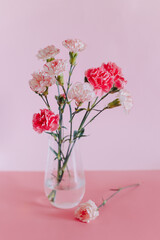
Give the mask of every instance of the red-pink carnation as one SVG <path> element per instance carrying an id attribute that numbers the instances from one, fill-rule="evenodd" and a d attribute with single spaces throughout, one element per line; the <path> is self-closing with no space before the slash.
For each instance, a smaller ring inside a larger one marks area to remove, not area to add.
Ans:
<path id="1" fill-rule="evenodd" d="M 103 93 L 106 93 L 110 91 L 110 90 L 113 86 L 113 78 L 110 73 L 104 70 L 104 68 L 100 67 L 98 68 L 88 69 L 85 73 L 85 75 L 87 79 L 94 88 L 97 95 L 103 95 Z"/>
<path id="2" fill-rule="evenodd" d="M 58 128 L 59 122 L 59 115 L 55 115 L 53 112 L 47 109 L 42 109 L 41 108 L 40 113 L 35 113 L 33 116 L 32 125 L 33 123 L 33 129 L 39 133 L 42 133 L 44 131 L 49 131 L 53 132 L 54 131 Z"/>
<path id="3" fill-rule="evenodd" d="M 44 66 L 44 70 L 48 75 L 52 75 L 57 76 L 64 72 L 66 69 L 67 64 L 66 60 L 61 59 L 57 59 L 55 60 L 54 60 L 45 64 Z"/>
<path id="4" fill-rule="evenodd" d="M 113 78 L 114 87 L 118 88 L 119 89 L 123 89 L 125 85 L 127 82 L 124 78 L 122 74 L 122 72 L 121 68 L 116 65 L 115 63 L 110 62 L 106 64 L 104 63 L 103 62 L 102 67 L 105 71 L 110 73 Z"/>

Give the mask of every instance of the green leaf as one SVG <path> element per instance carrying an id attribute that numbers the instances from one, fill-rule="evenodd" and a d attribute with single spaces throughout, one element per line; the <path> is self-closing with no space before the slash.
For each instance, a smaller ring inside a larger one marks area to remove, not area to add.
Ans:
<path id="1" fill-rule="evenodd" d="M 58 134 L 51 132 L 44 132 L 52 136 L 57 137 L 58 135 Z"/>
<path id="2" fill-rule="evenodd" d="M 68 129 L 64 126 L 60 127 L 66 129 Z"/>
<path id="3" fill-rule="evenodd" d="M 63 143 L 67 142 L 65 141 L 70 141 L 70 138 L 68 138 L 64 140 Z"/>
<path id="4" fill-rule="evenodd" d="M 74 140 L 77 136 L 78 131 L 75 130 L 73 134 L 73 135 Z"/>
<path id="5" fill-rule="evenodd" d="M 85 108 L 80 108 L 76 110 L 77 113 L 82 111 L 87 109 Z"/>
<path id="6" fill-rule="evenodd" d="M 48 196 L 48 199 L 52 202 L 54 202 L 56 195 L 56 190 L 52 190 Z"/>
<path id="7" fill-rule="evenodd" d="M 52 152 L 56 155 L 57 158 L 58 154 L 52 147 L 51 147 L 49 147 Z"/>
<path id="8" fill-rule="evenodd" d="M 52 135 L 52 132 L 44 132 L 51 135 Z"/>
<path id="9" fill-rule="evenodd" d="M 79 109 L 75 109 L 75 112 L 72 113 L 72 116 L 69 122 L 71 122 L 75 115 L 80 112 L 84 110 L 88 110 L 85 108 L 81 108 Z"/>
<path id="10" fill-rule="evenodd" d="M 84 137 L 88 137 L 90 135 L 83 135 L 80 137 L 78 138 Z"/>
<path id="11" fill-rule="evenodd" d="M 67 135 L 63 137 L 62 141 L 68 137 L 71 135 Z"/>
<path id="12" fill-rule="evenodd" d="M 83 134 L 85 130 L 86 129 L 82 128 L 78 136 L 80 138 Z"/>
<path id="13" fill-rule="evenodd" d="M 73 136 L 74 139 L 79 138 L 81 138 L 83 136 L 85 129 L 83 128 L 78 132 L 79 131 L 74 131 Z"/>

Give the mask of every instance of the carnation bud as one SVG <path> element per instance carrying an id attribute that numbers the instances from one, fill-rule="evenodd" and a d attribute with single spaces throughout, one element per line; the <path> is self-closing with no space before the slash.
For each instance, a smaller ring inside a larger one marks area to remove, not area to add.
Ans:
<path id="1" fill-rule="evenodd" d="M 119 90 L 118 88 L 113 86 L 110 91 L 111 95 L 112 94 L 120 91 Z"/>
<path id="2" fill-rule="evenodd" d="M 45 62 L 50 62 L 56 59 L 54 58 L 50 58 L 45 60 L 47 61 Z"/>
<path id="3" fill-rule="evenodd" d="M 83 103 L 84 102 L 75 102 L 75 103 L 78 109 Z"/>
<path id="4" fill-rule="evenodd" d="M 70 52 L 69 53 L 70 59 L 70 63 L 71 65 L 75 65 L 76 63 L 76 59 L 78 55 L 78 53 Z"/>
<path id="5" fill-rule="evenodd" d="M 59 95 L 61 96 L 55 96 L 55 97 L 57 101 L 58 105 L 63 105 L 65 103 L 66 99 L 66 96 L 65 98 L 64 94 Z"/>
<path id="6" fill-rule="evenodd" d="M 42 95 L 47 96 L 48 94 L 48 88 L 47 86 L 45 91 L 44 91 Z"/>
<path id="7" fill-rule="evenodd" d="M 60 86 L 63 86 L 64 85 L 64 81 L 63 74 L 62 74 L 58 76 L 57 79 L 58 82 Z"/>
<path id="8" fill-rule="evenodd" d="M 112 108 L 116 107 L 121 106 L 120 100 L 118 98 L 108 104 L 107 108 Z"/>

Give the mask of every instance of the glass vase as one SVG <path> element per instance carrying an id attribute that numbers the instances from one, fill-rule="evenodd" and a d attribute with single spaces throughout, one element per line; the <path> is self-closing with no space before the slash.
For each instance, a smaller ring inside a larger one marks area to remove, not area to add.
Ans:
<path id="1" fill-rule="evenodd" d="M 52 205 L 58 208 L 67 209 L 77 206 L 82 199 L 84 195 L 85 191 L 85 179 L 79 147 L 79 143 L 78 142 L 70 144 L 68 141 L 65 141 L 61 144 L 60 149 L 53 136 L 49 136 L 49 143 L 47 163 L 45 173 L 45 192 L 48 199 Z"/>

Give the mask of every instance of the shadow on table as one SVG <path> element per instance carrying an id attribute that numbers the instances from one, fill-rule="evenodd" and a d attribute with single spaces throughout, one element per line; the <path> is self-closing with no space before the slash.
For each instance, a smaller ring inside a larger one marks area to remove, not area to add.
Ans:
<path id="1" fill-rule="evenodd" d="M 36 191 L 28 193 L 30 195 L 29 199 L 25 199 L 24 202 L 25 206 L 29 207 L 34 213 L 35 214 L 39 215 L 42 217 L 50 218 L 63 219 L 69 220 L 73 221 L 74 217 L 74 208 L 72 209 L 59 209 L 53 206 L 49 201 L 45 195 L 44 192 L 36 190 L 38 191 L 34 192 Z"/>

